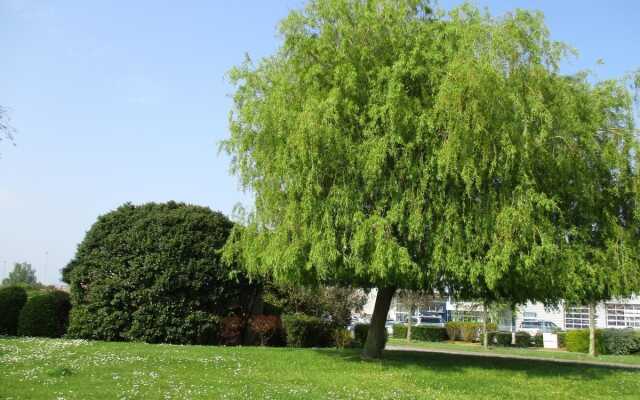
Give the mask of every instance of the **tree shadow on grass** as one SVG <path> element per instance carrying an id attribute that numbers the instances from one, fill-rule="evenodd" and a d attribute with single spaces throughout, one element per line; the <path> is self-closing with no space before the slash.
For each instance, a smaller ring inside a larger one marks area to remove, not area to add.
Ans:
<path id="1" fill-rule="evenodd" d="M 602 379 L 609 375 L 616 374 L 622 371 L 640 373 L 637 369 L 595 365 L 588 365 L 570 362 L 556 362 L 545 360 L 527 360 L 475 355 L 471 354 L 465 355 L 403 350 L 385 350 L 381 360 L 371 361 L 363 361 L 358 350 L 324 350 L 317 351 L 328 357 L 338 358 L 344 361 L 357 363 L 370 362 L 379 364 L 384 368 L 396 369 L 422 367 L 435 371 L 461 373 L 469 369 L 504 371 L 525 374 L 529 377 L 552 378 L 570 378 L 574 380 L 587 380 Z"/>

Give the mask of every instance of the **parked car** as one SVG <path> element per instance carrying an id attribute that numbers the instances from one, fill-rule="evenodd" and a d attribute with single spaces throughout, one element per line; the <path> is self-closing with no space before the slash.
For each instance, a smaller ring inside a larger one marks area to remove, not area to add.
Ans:
<path id="1" fill-rule="evenodd" d="M 521 322 L 519 329 L 521 331 L 527 332 L 532 335 L 535 335 L 539 333 L 554 333 L 561 330 L 554 322 L 543 320 L 532 320 L 525 320 Z"/>
<path id="2" fill-rule="evenodd" d="M 441 315 L 435 314 L 429 314 L 427 315 L 422 315 L 415 317 L 411 317 L 412 325 L 419 326 L 427 326 L 444 327 L 445 323 Z"/>

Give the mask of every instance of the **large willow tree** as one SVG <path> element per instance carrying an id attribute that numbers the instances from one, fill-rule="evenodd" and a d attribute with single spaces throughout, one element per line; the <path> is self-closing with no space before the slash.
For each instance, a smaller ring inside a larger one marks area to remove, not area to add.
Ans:
<path id="1" fill-rule="evenodd" d="M 229 74 L 236 85 L 230 137 L 222 146 L 232 157 L 232 169 L 255 195 L 255 209 L 249 212 L 245 228 L 237 229 L 226 249 L 227 258 L 239 257 L 250 272 L 283 281 L 378 287 L 378 296 L 363 356 L 379 357 L 383 348 L 384 323 L 395 289 L 445 289 L 494 300 L 555 302 L 564 292 L 562 281 L 570 267 L 562 252 L 576 219 L 570 215 L 576 202 L 595 189 L 588 179 L 593 160 L 588 155 L 598 151 L 602 107 L 595 107 L 604 97 L 614 99 L 627 93 L 601 93 L 582 76 L 563 76 L 557 67 L 569 49 L 550 39 L 541 14 L 517 11 L 497 20 L 467 5 L 443 15 L 422 0 L 311 0 L 304 10 L 292 12 L 280 25 L 283 43 L 277 53 L 255 64 L 248 60 Z M 608 110 L 614 114 L 627 112 L 625 106 Z"/>

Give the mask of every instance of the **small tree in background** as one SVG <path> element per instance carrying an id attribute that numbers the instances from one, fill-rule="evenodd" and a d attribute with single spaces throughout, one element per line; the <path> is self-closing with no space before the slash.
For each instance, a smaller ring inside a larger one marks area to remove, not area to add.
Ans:
<path id="1" fill-rule="evenodd" d="M 417 309 L 426 305 L 433 300 L 433 294 L 428 292 L 402 289 L 397 293 L 398 300 L 402 306 L 408 310 L 407 329 L 407 333 L 406 340 L 411 341 L 412 319 Z"/>
<path id="2" fill-rule="evenodd" d="M 31 264 L 26 262 L 16 263 L 15 262 L 13 270 L 9 274 L 2 282 L 3 285 L 17 285 L 34 286 L 38 285 L 38 283 L 35 270 L 32 268 Z"/>

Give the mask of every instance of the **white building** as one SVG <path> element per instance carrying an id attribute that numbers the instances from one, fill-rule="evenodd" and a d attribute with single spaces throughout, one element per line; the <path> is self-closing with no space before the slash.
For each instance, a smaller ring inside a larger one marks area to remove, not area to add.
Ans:
<path id="1" fill-rule="evenodd" d="M 515 329 L 520 328 L 525 320 L 546 321 L 552 322 L 562 330 L 588 328 L 588 307 L 569 307 L 562 304 L 556 308 L 546 308 L 542 303 L 529 303 L 517 307 L 514 320 L 510 309 L 499 311 L 498 324 L 499 330 L 510 330 L 515 322 Z M 596 324 L 598 328 L 631 328 L 640 329 L 640 296 L 634 296 L 627 299 L 605 301 L 596 306 Z M 450 298 L 443 298 L 429 303 L 417 310 L 414 316 L 418 318 L 426 316 L 431 320 L 435 318 L 440 318 L 442 322 L 456 320 L 479 321 L 482 317 L 482 308 L 477 304 L 469 302 L 457 302 Z M 400 322 L 406 320 L 408 313 L 397 298 L 393 299 L 387 319 Z M 365 318 L 372 316 L 377 291 L 373 289 L 369 295 L 369 299 L 362 312 Z"/>

